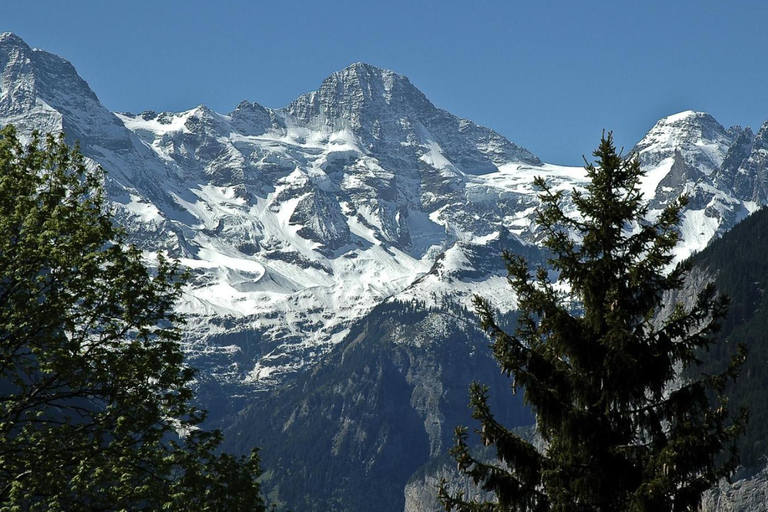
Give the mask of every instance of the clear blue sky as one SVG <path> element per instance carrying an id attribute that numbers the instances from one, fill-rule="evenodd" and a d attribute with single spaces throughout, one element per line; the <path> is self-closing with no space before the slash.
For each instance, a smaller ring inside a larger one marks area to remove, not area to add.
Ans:
<path id="1" fill-rule="evenodd" d="M 492 128 L 549 162 L 581 165 L 581 155 L 591 153 L 603 128 L 614 130 L 617 142 L 629 148 L 662 116 L 689 109 L 708 111 L 724 125 L 739 124 L 757 129 L 768 117 L 768 2 L 728 0 L 567 1 L 523 0 L 426 1 L 412 0 L 297 1 L 287 0 L 251 1 L 146 0 L 116 1 L 7 0 L 2 3 L 0 31 L 14 31 L 30 44 L 70 59 L 107 107 L 114 111 L 183 110 L 203 103 L 220 112 L 230 112 L 240 100 L 249 99 L 270 107 L 282 107 L 300 94 L 317 88 L 327 74 L 360 60 L 403 73 L 439 107 Z"/>

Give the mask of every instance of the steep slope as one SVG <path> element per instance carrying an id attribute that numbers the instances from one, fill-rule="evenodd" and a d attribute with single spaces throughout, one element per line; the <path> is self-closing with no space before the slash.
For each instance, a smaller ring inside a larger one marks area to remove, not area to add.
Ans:
<path id="1" fill-rule="evenodd" d="M 65 131 L 71 141 L 80 140 L 95 152 L 101 147 L 117 150 L 130 148 L 130 134 L 116 118 L 100 104 L 99 100 L 69 62 L 55 55 L 39 50 L 33 50 L 19 37 L 10 33 L 2 33 L 0 37 L 0 109 L 3 124 L 15 124 L 21 132 L 29 132 L 36 129 L 45 132 Z"/>
<path id="2" fill-rule="evenodd" d="M 764 205 L 768 199 L 768 124 L 764 122 L 754 139 L 742 138 L 744 147 L 743 154 L 749 149 L 748 154 L 737 167 L 733 177 L 733 192 L 740 198 L 746 201 L 752 201 Z M 750 144 L 747 146 L 747 139 Z"/>
<path id="3" fill-rule="evenodd" d="M 534 246 L 522 245 L 509 235 L 483 245 L 457 244 L 435 263 L 429 273 L 405 292 L 382 303 L 352 327 L 346 338 L 332 349 L 323 361 L 285 386 L 257 396 L 236 416 L 226 432 L 228 450 L 242 451 L 253 445 L 261 446 L 265 466 L 270 468 L 265 486 L 272 501 L 292 510 L 403 510 L 404 489 L 412 473 L 431 460 L 445 454 L 451 445 L 454 427 L 472 423 L 467 405 L 469 384 L 476 380 L 493 387 L 492 402 L 500 420 L 511 425 L 530 424 L 531 418 L 522 405 L 522 397 L 510 394 L 508 378 L 500 373 L 488 347 L 490 340 L 480 329 L 475 314 L 466 308 L 472 289 L 498 301 L 506 311 L 514 307 L 499 254 L 504 247 L 526 255 L 533 264 L 544 264 L 545 256 Z M 448 285 L 441 291 L 432 280 L 439 278 Z M 514 314 L 501 317 L 507 325 L 513 325 Z"/>
<path id="4" fill-rule="evenodd" d="M 652 208 L 657 211 L 684 192 L 689 195 L 690 203 L 683 215 L 681 226 L 683 240 L 677 250 L 679 261 L 705 248 L 713 238 L 721 235 L 759 207 L 760 203 L 735 192 L 733 186 L 733 168 L 739 168 L 752 147 L 751 130 L 738 127 L 726 129 L 710 115 L 702 112 L 686 111 L 660 119 L 655 125 L 632 150 L 639 158 L 646 175 L 643 185 L 644 196 L 650 200 Z"/>
<path id="5" fill-rule="evenodd" d="M 478 329 L 473 315 L 465 310 L 444 305 L 439 309 L 426 307 L 421 303 L 392 301 L 378 306 L 352 329 L 347 339 L 335 347 L 322 362 L 277 393 L 260 396 L 240 414 L 227 432 L 228 448 L 239 452 L 254 444 L 261 446 L 264 464 L 269 470 L 264 483 L 265 491 L 270 500 L 291 510 L 380 511 L 402 510 L 404 506 L 404 489 L 410 475 L 429 460 L 444 453 L 450 445 L 454 426 L 470 423 L 467 394 L 469 383 L 479 378 L 493 387 L 494 407 L 501 421 L 513 425 L 531 423 L 520 397 L 510 396 L 507 378 L 499 374 L 487 348 L 487 339 Z"/>

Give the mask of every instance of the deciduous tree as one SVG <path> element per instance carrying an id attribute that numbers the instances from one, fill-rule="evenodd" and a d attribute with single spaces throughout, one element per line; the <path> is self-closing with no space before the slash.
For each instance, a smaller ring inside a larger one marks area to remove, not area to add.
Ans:
<path id="1" fill-rule="evenodd" d="M 257 453 L 241 458 L 216 453 L 222 434 L 199 428 L 206 414 L 191 405 L 193 370 L 185 365 L 180 343 L 181 318 L 172 309 L 180 293 L 182 275 L 178 266 L 159 256 L 156 268 L 146 266 L 140 250 L 128 244 L 108 212 L 102 185 L 102 170 L 89 166 L 78 150 L 69 148 L 60 137 L 34 135 L 26 146 L 19 141 L 12 126 L 0 130 L 0 510 L 263 510 L 257 479 L 259 473 Z"/>

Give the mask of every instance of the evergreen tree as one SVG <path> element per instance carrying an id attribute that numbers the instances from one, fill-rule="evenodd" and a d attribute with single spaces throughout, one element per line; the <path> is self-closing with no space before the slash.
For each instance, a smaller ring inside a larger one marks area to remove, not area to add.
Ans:
<path id="1" fill-rule="evenodd" d="M 181 318 L 172 310 L 181 288 L 179 267 L 159 257 L 159 266 L 152 271 L 143 263 L 141 250 L 128 245 L 106 210 L 101 170 L 89 168 L 77 149 L 72 150 L 59 138 L 34 136 L 26 147 L 19 141 L 12 126 L 0 130 L 0 510 L 264 510 L 257 481 L 259 470 L 257 454 L 240 458 L 217 453 L 222 434 L 198 428 L 206 414 L 191 405 L 193 370 L 185 366 L 179 342 Z"/>
<path id="2" fill-rule="evenodd" d="M 746 410 L 733 419 L 723 392 L 727 380 L 735 378 L 746 354 L 740 349 L 723 373 L 682 380 L 681 374 L 698 364 L 697 354 L 711 345 L 727 308 L 727 300 L 708 285 L 689 309 L 678 304 L 669 318 L 655 322 L 664 292 L 681 288 L 688 265 L 679 265 L 668 272 L 680 234 L 677 227 L 686 196 L 670 204 L 652 220 L 639 188 L 642 172 L 637 159 L 621 157 L 608 133 L 593 154 L 597 162 L 585 166 L 590 181 L 584 193 L 574 190 L 571 197 L 579 216 L 567 215 L 563 210 L 563 192 L 551 189 L 541 177 L 534 182 L 542 191 L 538 221 L 546 248 L 551 251 L 551 272 L 541 267 L 532 272 L 524 259 L 508 252 L 503 255 L 520 312 L 514 335 L 498 327 L 488 300 L 474 298 L 483 326 L 493 338 L 492 348 L 502 371 L 513 378 L 512 391 L 522 390 L 537 419 L 536 427 L 545 447 L 541 452 L 496 421 L 488 405 L 487 388 L 475 383 L 471 388 L 471 405 L 482 443 L 496 448 L 497 462 L 476 460 L 469 451 L 467 428 L 458 428 L 452 453 L 460 470 L 485 490 L 496 494 L 495 503 L 473 503 L 441 486 L 440 497 L 446 510 L 523 511 L 557 510 L 621 511 L 696 510 L 701 494 L 720 478 L 731 476 L 737 462 L 734 445 L 746 422 Z"/>

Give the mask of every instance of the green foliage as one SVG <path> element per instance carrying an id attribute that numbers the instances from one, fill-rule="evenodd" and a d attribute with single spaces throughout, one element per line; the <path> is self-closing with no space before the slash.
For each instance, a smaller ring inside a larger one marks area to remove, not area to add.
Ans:
<path id="1" fill-rule="evenodd" d="M 471 387 L 471 405 L 482 443 L 496 448 L 498 463 L 488 464 L 474 458 L 468 447 L 466 427 L 457 429 L 456 446 L 451 450 L 461 470 L 486 491 L 496 493 L 496 503 L 471 503 L 441 487 L 441 498 L 446 510 L 592 510 L 611 511 L 696 510 L 702 493 L 721 477 L 731 475 L 737 462 L 733 444 L 744 428 L 746 412 L 733 419 L 723 392 L 728 380 L 735 379 L 746 353 L 736 350 L 726 370 L 712 375 L 696 374 L 684 382 L 679 376 L 698 364 L 697 355 L 711 345 L 727 308 L 727 300 L 716 296 L 714 287 L 707 286 L 689 310 L 678 304 L 673 314 L 659 325 L 653 321 L 660 308 L 664 292 L 681 288 L 687 267 L 681 265 L 668 272 L 679 237 L 677 226 L 686 197 L 670 204 L 653 220 L 647 220 L 649 209 L 638 188 L 642 174 L 637 159 L 626 159 L 616 152 L 610 133 L 593 154 L 598 161 L 585 167 L 591 181 L 584 192 L 573 191 L 572 198 L 580 217 L 567 216 L 562 207 L 563 191 L 554 191 L 539 177 L 535 183 L 543 192 L 538 220 L 557 280 L 543 267 L 532 272 L 524 258 L 505 252 L 509 281 L 517 297 L 520 313 L 515 334 L 508 334 L 497 324 L 488 301 L 477 296 L 475 303 L 483 326 L 493 337 L 493 352 L 503 372 L 514 378 L 513 390 L 522 389 L 537 418 L 537 429 L 546 446 L 542 453 L 494 419 L 485 387 L 476 384 Z"/>
<path id="2" fill-rule="evenodd" d="M 143 263 L 141 251 L 125 243 L 124 236 L 106 211 L 101 169 L 90 169 L 77 149 L 70 150 L 60 138 L 34 136 L 26 147 L 18 140 L 13 127 L 0 130 L 0 510 L 263 510 L 257 479 L 259 472 L 257 453 L 241 458 L 217 454 L 222 434 L 199 429 L 206 414 L 190 405 L 193 370 L 183 365 L 179 326 L 182 320 L 172 309 L 182 286 L 178 267 L 159 256 L 159 265 L 153 272 Z"/>

